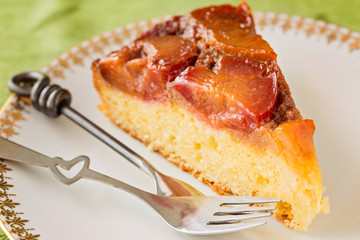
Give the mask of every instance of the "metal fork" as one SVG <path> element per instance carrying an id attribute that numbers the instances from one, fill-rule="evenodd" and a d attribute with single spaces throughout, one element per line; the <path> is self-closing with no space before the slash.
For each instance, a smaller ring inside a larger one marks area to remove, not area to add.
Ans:
<path id="1" fill-rule="evenodd" d="M 166 175 L 160 172 L 141 156 L 128 147 L 95 124 L 70 106 L 71 100 L 71 95 L 69 91 L 57 85 L 50 85 L 50 80 L 48 76 L 40 72 L 33 71 L 31 72 L 26 72 L 15 75 L 8 82 L 8 86 L 10 90 L 19 96 L 30 98 L 34 107 L 48 116 L 54 118 L 59 116 L 62 114 L 87 131 L 114 150 L 138 168 L 155 179 L 157 194 L 167 196 L 202 196 L 202 193 L 192 186 L 178 179 Z"/>
<path id="2" fill-rule="evenodd" d="M 90 159 L 85 156 L 79 156 L 70 161 L 66 161 L 60 158 L 51 158 L 20 145 L 0 137 L 0 158 L 44 167 L 48 167 L 58 180 L 69 185 L 83 178 L 94 180 L 122 189 L 134 195 L 149 204 L 161 217 L 169 226 L 178 231 L 189 234 L 202 235 L 217 234 L 236 231 L 250 228 L 262 225 L 266 223 L 265 221 L 248 221 L 257 218 L 267 217 L 271 215 L 270 211 L 275 210 L 275 206 L 265 207 L 259 207 L 249 206 L 253 204 L 275 203 L 280 201 L 279 199 L 260 197 L 222 196 L 197 196 L 175 197 L 156 195 L 131 186 L 118 180 L 89 169 Z M 59 167 L 69 170 L 78 163 L 83 163 L 81 170 L 74 177 L 70 178 L 65 176 L 59 171 Z"/>

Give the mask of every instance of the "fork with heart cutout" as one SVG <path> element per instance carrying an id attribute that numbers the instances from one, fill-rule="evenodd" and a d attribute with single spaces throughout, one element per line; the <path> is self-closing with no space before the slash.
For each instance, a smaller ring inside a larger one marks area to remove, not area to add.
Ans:
<path id="1" fill-rule="evenodd" d="M 252 219 L 267 217 L 271 215 L 270 211 L 275 210 L 275 206 L 267 206 L 257 207 L 252 204 L 267 204 L 276 203 L 280 201 L 279 199 L 263 197 L 229 196 L 185 196 L 181 197 L 157 195 L 138 189 L 118 180 L 105 175 L 90 169 L 90 159 L 85 156 L 79 156 L 69 161 L 66 161 L 58 157 L 52 158 L 27 148 L 4 138 L 0 137 L 0 159 L 20 162 L 49 168 L 58 180 L 69 185 L 83 178 L 98 181 L 124 190 L 143 200 L 156 211 L 167 224 L 174 229 L 184 233 L 202 235 L 216 234 L 230 232 L 255 227 L 265 224 L 266 222 Z M 68 170 L 78 163 L 83 163 L 81 170 L 74 176 L 70 178 L 66 177 L 59 169 L 59 167 Z"/>

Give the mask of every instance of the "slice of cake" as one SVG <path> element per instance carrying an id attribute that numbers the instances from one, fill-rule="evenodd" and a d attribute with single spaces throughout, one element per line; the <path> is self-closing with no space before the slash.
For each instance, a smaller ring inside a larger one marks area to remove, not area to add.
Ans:
<path id="1" fill-rule="evenodd" d="M 322 197 L 323 190 L 321 174 L 313 143 L 314 124 L 312 120 L 304 120 L 296 108 L 288 86 L 276 61 L 277 56 L 269 44 L 256 33 L 252 16 L 249 8 L 245 2 L 236 7 L 226 5 L 203 8 L 154 26 L 129 45 L 94 62 L 92 67 L 95 86 L 102 100 L 101 109 L 114 123 L 164 156 L 170 161 L 189 172 L 221 194 L 264 196 L 281 198 L 273 217 L 283 222 L 286 226 L 296 230 L 306 230 L 318 213 L 328 211 L 327 198 Z"/>

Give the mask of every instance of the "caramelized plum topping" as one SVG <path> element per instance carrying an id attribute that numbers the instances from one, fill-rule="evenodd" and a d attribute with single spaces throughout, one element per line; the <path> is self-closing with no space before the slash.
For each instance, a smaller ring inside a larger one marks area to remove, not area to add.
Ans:
<path id="1" fill-rule="evenodd" d="M 275 107 L 277 96 L 277 81 L 275 72 L 269 73 L 266 65 L 258 61 L 239 57 L 224 56 L 219 61 L 214 68 L 214 70 L 210 70 L 202 66 L 190 67 L 175 79 L 169 86 L 182 95 L 185 100 L 193 107 L 195 111 L 204 115 L 210 120 L 212 124 L 221 128 L 226 127 L 250 132 L 256 128 L 262 121 L 266 121 L 270 116 Z"/>
<path id="2" fill-rule="evenodd" d="M 308 157 L 315 154 L 315 151 L 313 139 L 313 135 L 315 130 L 315 126 L 313 120 L 305 119 L 307 120 L 298 120 L 282 124 L 278 127 L 277 127 L 273 133 L 273 135 L 278 143 L 282 145 L 283 149 L 287 149 L 286 153 L 292 154 L 299 160 L 295 163 L 297 164 L 301 163 L 308 166 L 308 162 L 304 162 L 300 156 L 307 156 L 307 161 L 312 158 L 308 158 Z"/>
<path id="3" fill-rule="evenodd" d="M 174 35 L 156 36 L 136 41 L 127 47 L 124 47 L 120 50 L 112 53 L 108 56 L 97 63 L 103 78 L 123 91 L 138 96 L 145 100 L 152 100 L 161 99 L 166 96 L 166 83 L 172 80 L 191 64 L 196 56 L 194 44 L 190 41 Z"/>
<path id="4" fill-rule="evenodd" d="M 195 28 L 199 28 L 198 32 L 201 38 L 204 38 L 206 42 L 210 45 L 221 51 L 223 51 L 243 57 L 249 57 L 263 60 L 267 59 L 276 60 L 276 55 L 270 46 L 260 35 L 256 34 L 253 19 L 249 8 L 244 2 L 236 8 L 229 5 L 215 6 L 199 9 L 191 12 L 191 17 L 196 20 Z"/>

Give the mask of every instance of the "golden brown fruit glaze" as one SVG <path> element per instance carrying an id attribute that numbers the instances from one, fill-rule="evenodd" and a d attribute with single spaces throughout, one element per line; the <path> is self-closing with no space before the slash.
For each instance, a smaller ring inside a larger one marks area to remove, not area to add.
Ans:
<path id="1" fill-rule="evenodd" d="M 175 35 L 158 37 L 156 36 L 136 41 L 128 46 L 124 47 L 120 50 L 112 53 L 105 58 L 97 61 L 95 64 L 97 68 L 99 68 L 102 75 L 109 83 L 124 91 L 137 96 L 145 100 L 158 100 L 165 97 L 166 83 L 171 81 L 191 64 L 195 57 L 195 49 L 192 42 Z"/>
<path id="2" fill-rule="evenodd" d="M 236 57 L 224 56 L 218 62 L 213 71 L 202 66 L 190 67 L 179 76 L 174 81 L 170 83 L 171 87 L 181 94 L 198 112 L 204 114 L 216 126 L 248 131 L 253 130 L 257 127 L 259 123 L 269 118 L 275 106 L 277 95 L 277 89 L 276 74 L 273 72 L 268 74 L 266 65 L 254 60 Z"/>
<path id="3" fill-rule="evenodd" d="M 213 7 L 202 8 L 194 11 L 190 14 L 193 20 L 195 20 L 193 25 L 198 35 L 205 40 L 208 44 L 221 51 L 242 56 L 260 59 L 274 60 L 276 59 L 276 55 L 270 46 L 260 35 L 256 34 L 253 19 L 249 8 L 246 3 L 242 3 L 236 8 L 229 5 L 223 5 L 219 7 Z"/>

